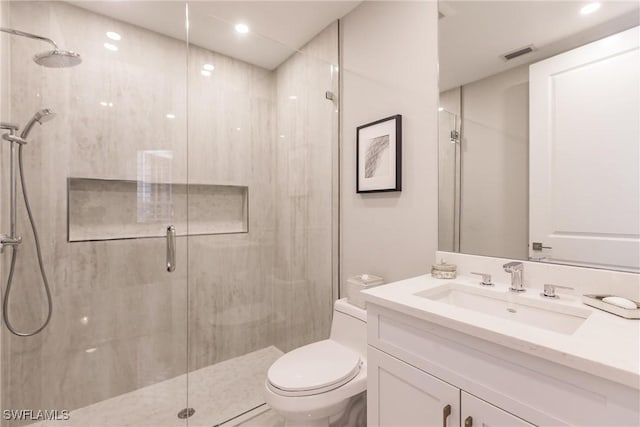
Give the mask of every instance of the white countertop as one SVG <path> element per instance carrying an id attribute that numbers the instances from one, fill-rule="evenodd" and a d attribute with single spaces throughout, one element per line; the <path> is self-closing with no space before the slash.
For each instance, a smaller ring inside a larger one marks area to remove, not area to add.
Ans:
<path id="1" fill-rule="evenodd" d="M 588 317 L 573 334 L 560 333 L 501 318 L 415 295 L 442 285 L 452 283 L 481 287 L 477 278 L 461 276 L 453 280 L 435 279 L 429 274 L 373 288 L 362 292 L 367 303 L 374 304 L 458 331 L 475 337 L 601 377 L 640 390 L 640 320 L 626 319 L 582 304 L 580 297 L 557 292 L 561 299 L 552 301 L 568 311 L 578 309 L 591 311 Z M 546 305 L 550 301 L 540 296 L 542 289 L 528 288 L 526 293 L 511 293 L 513 302 L 540 304 L 543 300 Z M 488 288 L 499 292 L 508 292 L 508 284 L 496 283 L 496 287 Z"/>

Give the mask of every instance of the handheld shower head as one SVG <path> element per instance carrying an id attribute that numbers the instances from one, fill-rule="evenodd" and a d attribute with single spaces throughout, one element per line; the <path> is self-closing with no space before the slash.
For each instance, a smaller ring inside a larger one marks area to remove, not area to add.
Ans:
<path id="1" fill-rule="evenodd" d="M 51 68 L 66 68 L 76 66 L 82 62 L 81 55 L 75 52 L 57 49 L 41 53 L 34 56 L 33 60 L 39 65 Z"/>
<path id="2" fill-rule="evenodd" d="M 51 120 L 55 118 L 56 117 L 56 113 L 49 109 L 44 109 L 39 111 L 34 115 L 34 119 L 38 121 L 41 125 L 42 124 Z"/>
<path id="3" fill-rule="evenodd" d="M 22 139 L 26 139 L 31 130 L 36 122 L 42 124 L 51 120 L 56 116 L 55 112 L 49 109 L 42 109 L 34 114 L 34 115 L 25 126 L 20 136 Z"/>

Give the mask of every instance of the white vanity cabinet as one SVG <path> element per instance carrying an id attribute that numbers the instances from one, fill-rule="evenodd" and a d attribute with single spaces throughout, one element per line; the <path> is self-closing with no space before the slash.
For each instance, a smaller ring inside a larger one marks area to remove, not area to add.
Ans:
<path id="1" fill-rule="evenodd" d="M 544 426 L 640 426 L 640 403 L 638 390 L 515 350 L 410 315 L 410 311 L 380 306 L 370 302 L 368 306 L 368 378 L 367 402 L 369 426 L 435 426 L 456 427 L 491 426 L 495 427 Z M 451 408 L 450 415 L 445 412 L 447 407 Z"/>
<path id="2" fill-rule="evenodd" d="M 368 415 L 368 426 L 384 426 L 405 427 L 418 426 L 471 427 L 475 426 L 498 427 L 529 427 L 533 425 L 474 396 L 402 361 L 370 346 L 368 352 L 368 408 L 372 409 Z"/>
<path id="3" fill-rule="evenodd" d="M 368 371 L 367 403 L 370 410 L 367 418 L 369 426 L 412 426 L 431 425 L 458 426 L 460 418 L 460 390 L 406 363 L 369 346 L 367 355 Z"/>
<path id="4" fill-rule="evenodd" d="M 461 417 L 463 427 L 532 427 L 534 425 L 478 398 L 461 390 Z"/>

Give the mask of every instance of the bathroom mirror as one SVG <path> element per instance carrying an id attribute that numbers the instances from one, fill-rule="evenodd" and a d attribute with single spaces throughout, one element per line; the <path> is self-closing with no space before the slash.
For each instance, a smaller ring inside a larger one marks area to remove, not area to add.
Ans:
<path id="1" fill-rule="evenodd" d="M 639 4 L 634 1 L 615 1 L 596 3 L 565 1 L 439 1 L 439 69 L 440 91 L 439 128 L 439 250 L 470 254 L 557 263 L 635 272 L 640 272 L 640 96 Z"/>

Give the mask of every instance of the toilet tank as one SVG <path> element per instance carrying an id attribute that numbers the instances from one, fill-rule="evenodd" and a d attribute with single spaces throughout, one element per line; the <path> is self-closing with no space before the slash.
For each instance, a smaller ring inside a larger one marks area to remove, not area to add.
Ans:
<path id="1" fill-rule="evenodd" d="M 348 303 L 346 297 L 335 301 L 330 335 L 330 339 L 348 347 L 362 355 L 366 360 L 367 344 L 366 311 Z"/>

